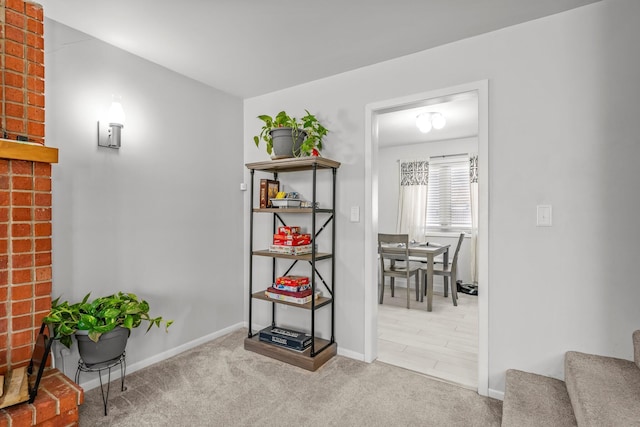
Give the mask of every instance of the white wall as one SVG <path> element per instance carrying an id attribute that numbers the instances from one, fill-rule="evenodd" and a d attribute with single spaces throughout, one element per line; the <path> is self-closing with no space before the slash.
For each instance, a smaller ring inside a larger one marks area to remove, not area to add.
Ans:
<path id="1" fill-rule="evenodd" d="M 50 20 L 45 20 L 46 82 L 46 145 L 59 148 L 60 161 L 53 168 L 53 296 L 76 301 L 90 291 L 94 297 L 121 290 L 135 293 L 149 301 L 152 315 L 176 320 L 168 334 L 156 329 L 145 336 L 143 328 L 136 329 L 127 345 L 128 367 L 243 322 L 243 274 L 242 219 L 237 215 L 243 200 L 237 184 L 242 180 L 242 101 L 184 77 Z M 121 150 L 97 147 L 96 119 L 110 106 L 112 93 L 121 94 L 126 117 Z M 75 372 L 75 356 L 65 359 L 68 375 Z"/>
<path id="2" fill-rule="evenodd" d="M 399 193 L 399 160 L 427 159 L 431 156 L 449 155 L 465 153 L 477 153 L 478 149 L 477 138 L 460 139 L 384 147 L 379 149 L 378 176 L 378 232 L 391 233 L 397 232 L 398 203 Z M 470 235 L 464 241 L 459 254 L 458 263 L 458 278 L 465 283 L 471 283 Z M 429 241 L 451 245 L 450 262 L 458 240 L 458 233 L 436 233 Z M 435 276 L 434 281 L 434 290 L 443 291 L 443 276 Z"/>
<path id="3" fill-rule="evenodd" d="M 640 2 L 633 0 L 606 0 L 578 9 L 244 101 L 245 160 L 265 159 L 267 155 L 251 146 L 250 140 L 260 127 L 255 115 L 287 109 L 297 113 L 306 108 L 320 116 L 331 131 L 323 154 L 344 163 L 339 170 L 337 272 L 337 339 L 339 348 L 355 354 L 363 354 L 363 264 L 364 222 L 348 223 L 350 206 L 364 206 L 364 110 L 367 103 L 488 79 L 490 100 L 489 172 L 489 389 L 496 391 L 504 390 L 504 372 L 512 367 L 562 378 L 564 352 L 574 350 L 632 358 L 631 332 L 640 327 L 640 293 L 635 266 L 639 258 L 640 227 L 636 225 L 640 205 L 635 164 L 640 153 L 639 58 L 635 53 L 640 42 L 640 28 L 635 21 L 640 14 Z M 553 204 L 553 227 L 535 227 L 536 204 Z"/>

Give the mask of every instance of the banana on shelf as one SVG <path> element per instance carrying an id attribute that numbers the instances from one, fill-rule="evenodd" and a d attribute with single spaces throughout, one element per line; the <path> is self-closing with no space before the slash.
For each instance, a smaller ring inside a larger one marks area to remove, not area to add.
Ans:
<path id="1" fill-rule="evenodd" d="M 283 199 L 287 197 L 287 193 L 282 191 L 281 191 L 277 193 L 276 198 L 277 199 Z"/>

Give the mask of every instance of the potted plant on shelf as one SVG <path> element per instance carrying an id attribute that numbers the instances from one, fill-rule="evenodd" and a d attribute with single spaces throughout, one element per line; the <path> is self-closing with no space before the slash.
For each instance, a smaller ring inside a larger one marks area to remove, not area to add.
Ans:
<path id="1" fill-rule="evenodd" d="M 259 135 L 254 136 L 254 142 L 258 148 L 261 141 L 266 142 L 266 151 L 274 159 L 291 157 L 312 156 L 318 156 L 323 147 L 323 138 L 328 133 L 328 129 L 323 126 L 314 115 L 305 110 L 306 114 L 299 120 L 282 111 L 273 118 L 268 115 L 261 115 L 257 117 L 264 122 Z"/>
<path id="2" fill-rule="evenodd" d="M 85 296 L 82 301 L 75 303 L 61 302 L 59 297 L 53 301 L 51 310 L 42 322 L 53 326 L 53 339 L 59 339 L 62 344 L 68 347 L 72 346 L 72 336 L 76 336 L 80 356 L 85 363 L 90 365 L 109 361 L 120 357 L 123 353 L 131 330 L 141 325 L 143 321 L 148 322 L 147 333 L 154 325 L 158 327 L 165 322 L 165 331 L 173 323 L 172 319 L 166 321 L 161 317 L 152 318 L 149 314 L 149 305 L 147 301 L 139 299 L 135 294 L 119 292 L 114 294 L 97 298 L 90 301 L 90 293 Z"/>

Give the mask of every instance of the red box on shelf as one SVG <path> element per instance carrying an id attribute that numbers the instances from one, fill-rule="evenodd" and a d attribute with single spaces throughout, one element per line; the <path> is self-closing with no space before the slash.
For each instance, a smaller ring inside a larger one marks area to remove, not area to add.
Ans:
<path id="1" fill-rule="evenodd" d="M 305 276 L 281 276 L 276 279 L 276 284 L 281 284 L 291 286 L 296 286 L 308 284 L 310 283 L 309 277 Z"/>
<path id="2" fill-rule="evenodd" d="M 274 239 L 285 240 L 291 240 L 293 241 L 298 240 L 302 240 L 306 239 L 308 240 L 312 239 L 310 234 L 295 234 L 291 235 L 279 233 L 278 234 L 274 234 Z"/>
<path id="3" fill-rule="evenodd" d="M 311 241 L 307 239 L 303 240 L 298 240 L 294 241 L 290 240 L 286 240 L 274 239 L 273 244 L 273 245 L 286 246 L 303 246 L 310 245 Z"/>
<path id="4" fill-rule="evenodd" d="M 307 245 L 311 243 L 311 238 L 310 234 L 300 234 L 292 235 L 278 234 L 274 234 L 273 240 L 273 244 L 276 245 L 294 246 Z"/>
<path id="5" fill-rule="evenodd" d="M 298 226 L 282 226 L 278 227 L 278 234 L 292 235 L 296 234 L 300 234 L 301 230 L 302 229 Z"/>

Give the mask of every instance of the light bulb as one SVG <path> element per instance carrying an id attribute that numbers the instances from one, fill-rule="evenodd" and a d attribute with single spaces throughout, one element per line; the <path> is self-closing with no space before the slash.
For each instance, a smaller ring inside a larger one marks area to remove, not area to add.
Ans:
<path id="1" fill-rule="evenodd" d="M 429 113 L 424 113 L 419 115 L 418 115 L 416 119 L 416 125 L 421 132 L 423 133 L 427 133 L 431 131 L 432 127 L 431 119 Z"/>
<path id="2" fill-rule="evenodd" d="M 446 120 L 444 116 L 440 113 L 436 112 L 437 113 L 433 113 L 431 119 L 431 123 L 433 127 L 434 128 L 438 130 L 443 128 L 446 124 Z"/>
<path id="3" fill-rule="evenodd" d="M 108 114 L 108 120 L 110 124 L 123 126 L 125 119 L 125 114 L 122 106 L 120 102 L 113 101 L 110 107 Z"/>

